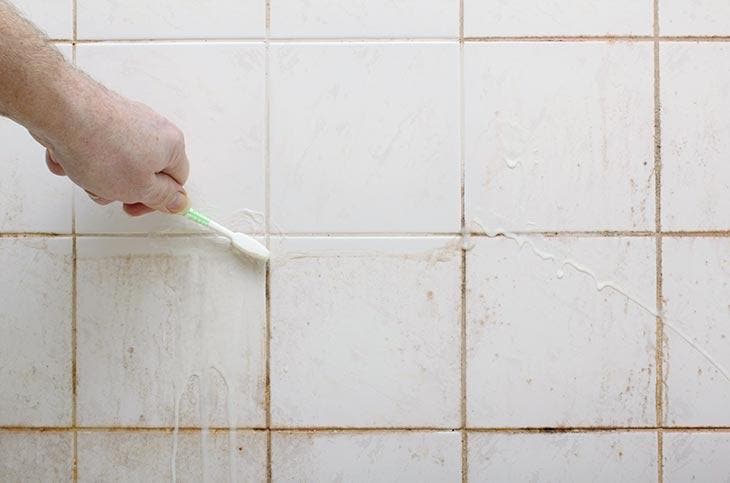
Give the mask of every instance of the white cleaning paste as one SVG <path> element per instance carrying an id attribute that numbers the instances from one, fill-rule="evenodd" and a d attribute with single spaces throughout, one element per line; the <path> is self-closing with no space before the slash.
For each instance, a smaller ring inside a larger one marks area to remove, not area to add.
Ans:
<path id="1" fill-rule="evenodd" d="M 532 253 L 542 260 L 558 264 L 557 277 L 561 278 L 565 276 L 564 268 L 569 267 L 591 278 L 595 285 L 596 290 L 601 291 L 605 289 L 610 289 L 622 295 L 642 309 L 655 317 L 662 317 L 663 325 L 676 334 L 705 359 L 730 383 L 730 373 L 708 353 L 698 345 L 686 334 L 657 310 L 640 302 L 638 298 L 632 295 L 626 290 L 613 282 L 600 280 L 590 268 L 574 260 L 566 258 L 560 258 L 556 255 L 542 250 L 537 247 L 533 239 L 507 231 L 501 228 L 487 229 L 477 220 L 473 220 L 473 223 L 480 227 L 484 234 L 490 237 L 503 236 L 516 242 L 521 248 L 525 246 L 529 247 Z"/>

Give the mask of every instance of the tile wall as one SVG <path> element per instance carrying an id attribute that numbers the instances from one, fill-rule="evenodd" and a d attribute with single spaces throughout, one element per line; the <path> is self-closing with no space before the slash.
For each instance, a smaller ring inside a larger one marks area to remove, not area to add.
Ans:
<path id="1" fill-rule="evenodd" d="M 20 127 L 0 118 L 0 267 L 0 480 L 62 481 L 726 481 L 730 475 L 730 137 L 730 8 L 724 0 L 214 0 L 17 0 L 17 5 L 42 27 L 72 61 L 111 88 L 158 109 L 185 130 L 192 167 L 189 192 L 201 210 L 268 243 L 274 255 L 268 266 L 252 262 L 178 218 L 160 215 L 130 220 L 116 207 L 97 207 L 69 183 L 46 172 L 41 150 Z"/>

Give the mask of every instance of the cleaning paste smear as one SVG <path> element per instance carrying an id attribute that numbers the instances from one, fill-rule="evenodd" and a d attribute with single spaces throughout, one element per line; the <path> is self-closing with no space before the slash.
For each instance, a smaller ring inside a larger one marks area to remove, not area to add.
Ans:
<path id="1" fill-rule="evenodd" d="M 594 270 L 574 259 L 563 257 L 551 252 L 544 250 L 537 246 L 536 237 L 516 234 L 501 228 L 486 228 L 477 220 L 471 221 L 478 226 L 485 235 L 492 237 L 502 236 L 515 242 L 522 248 L 527 247 L 535 256 L 544 261 L 556 264 L 556 276 L 559 280 L 566 276 L 564 268 L 568 267 L 589 277 L 594 283 L 596 290 L 601 291 L 608 289 L 618 293 L 643 310 L 655 317 L 662 317 L 663 325 L 673 332 L 697 352 L 721 374 L 730 383 L 730 373 L 714 358 L 705 350 L 696 343 L 674 323 L 653 307 L 643 302 L 628 290 L 613 281 L 600 279 Z"/>
<path id="2" fill-rule="evenodd" d="M 259 371 L 252 371 L 251 357 L 262 341 L 250 341 L 246 331 L 246 323 L 261 325 L 261 320 L 248 320 L 248 314 L 258 314 L 257 306 L 247 302 L 249 296 L 258 298 L 262 297 L 260 268 L 231 254 L 223 242 L 216 242 L 209 254 L 199 251 L 209 240 L 189 240 L 197 247 L 179 260 L 178 272 L 184 274 L 186 281 L 176 286 L 168 285 L 169 300 L 180 300 L 180 305 L 174 308 L 172 358 L 175 362 L 172 375 L 174 424 L 170 462 L 172 480 L 176 482 L 179 450 L 179 429 L 183 418 L 185 426 L 193 426 L 200 422 L 201 461 L 202 481 L 210 481 L 216 469 L 211 467 L 210 450 L 212 443 L 210 436 L 210 425 L 221 426 L 220 422 L 228 426 L 228 459 L 230 481 L 237 481 L 237 448 L 235 431 L 238 425 L 237 415 L 248 396 L 242 398 L 237 381 Z M 226 306 L 219 307 L 223 298 Z"/>

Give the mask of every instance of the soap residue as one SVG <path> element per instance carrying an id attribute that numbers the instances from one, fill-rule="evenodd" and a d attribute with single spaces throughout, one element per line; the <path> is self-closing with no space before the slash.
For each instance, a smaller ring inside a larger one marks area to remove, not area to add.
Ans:
<path id="1" fill-rule="evenodd" d="M 564 267 L 569 267 L 591 278 L 594 283 L 596 290 L 601 291 L 608 289 L 615 291 L 640 308 L 655 317 L 661 317 L 664 326 L 668 328 L 683 340 L 717 370 L 726 380 L 730 383 L 730 373 L 705 350 L 696 343 L 675 324 L 669 320 L 655 308 L 646 305 L 624 288 L 612 281 L 602 280 L 590 268 L 575 260 L 568 258 L 560 258 L 555 254 L 540 249 L 532 239 L 501 228 L 486 229 L 478 220 L 471 220 L 488 237 L 502 236 L 517 243 L 520 248 L 528 247 L 532 253 L 542 260 L 557 263 L 556 277 L 562 279 L 565 275 Z"/>
<path id="2" fill-rule="evenodd" d="M 215 297 L 211 297 L 205 292 L 209 290 L 206 263 L 198 253 L 186 259 L 189 279 L 184 285 L 175 289 L 179 294 L 171 300 L 179 300 L 191 309 L 190 319 L 173 321 L 174 342 L 171 356 L 175 364 L 172 383 L 174 398 L 174 422 L 170 465 L 172 481 L 177 482 L 177 464 L 181 403 L 182 399 L 197 389 L 198 416 L 200 421 L 200 448 L 202 481 L 209 481 L 211 473 L 209 454 L 211 446 L 210 435 L 210 422 L 213 418 L 213 413 L 210 403 L 211 391 L 222 385 L 225 391 L 225 409 L 228 426 L 228 451 L 229 477 L 231 481 L 237 481 L 236 454 L 236 412 L 234 406 L 236 394 L 234 374 L 242 369 L 249 371 L 248 356 L 244 359 L 243 368 L 240 360 L 242 352 L 247 350 L 244 344 L 238 344 L 240 337 L 231 337 L 232 344 L 238 350 L 228 350 L 224 347 L 217 347 L 213 351 L 210 346 L 211 336 L 209 329 L 214 331 L 218 328 L 209 325 L 219 320 Z"/>

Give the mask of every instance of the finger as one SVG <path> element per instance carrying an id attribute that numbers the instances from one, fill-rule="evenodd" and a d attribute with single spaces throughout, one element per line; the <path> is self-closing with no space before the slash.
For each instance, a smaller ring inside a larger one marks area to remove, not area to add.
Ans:
<path id="1" fill-rule="evenodd" d="M 45 161 L 50 172 L 58 176 L 65 176 L 65 172 L 62 166 L 54 160 L 49 150 L 46 150 Z"/>
<path id="2" fill-rule="evenodd" d="M 183 187 L 170 176 L 164 173 L 158 173 L 153 176 L 151 184 L 148 188 L 143 199 L 139 200 L 139 202 L 149 207 L 162 212 L 171 213 L 182 213 L 188 208 L 189 202 L 187 196 Z"/>
<path id="3" fill-rule="evenodd" d="M 135 217 L 144 215 L 155 211 L 154 209 L 147 206 L 141 203 L 133 203 L 129 204 L 125 203 L 122 210 L 130 216 Z"/>
<path id="4" fill-rule="evenodd" d="M 96 203 L 103 206 L 110 204 L 113 201 L 101 197 L 87 190 L 85 190 L 90 199 Z"/>
<path id="5" fill-rule="evenodd" d="M 184 144 L 181 150 L 181 154 L 174 159 L 169 166 L 162 170 L 162 172 L 168 175 L 181 185 L 184 185 L 189 176 L 189 161 L 185 152 Z"/>

